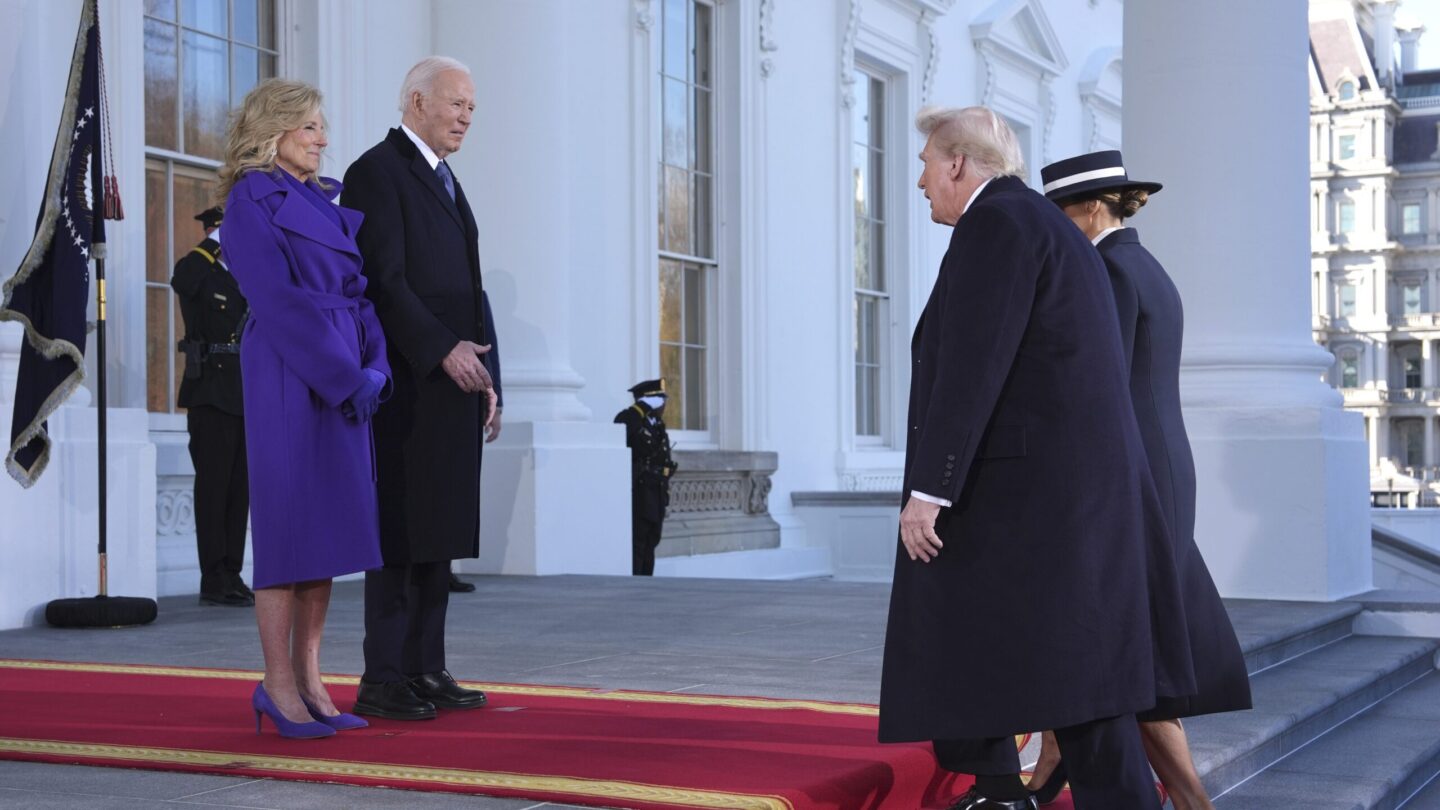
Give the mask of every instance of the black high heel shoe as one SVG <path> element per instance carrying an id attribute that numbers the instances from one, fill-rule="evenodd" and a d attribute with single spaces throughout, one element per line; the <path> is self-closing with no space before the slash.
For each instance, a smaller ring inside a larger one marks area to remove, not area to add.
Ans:
<path id="1" fill-rule="evenodd" d="M 1039 789 L 1029 791 L 1037 804 L 1043 806 L 1054 802 L 1065 785 L 1067 780 L 1067 775 L 1064 761 L 1061 760 L 1045 783 Z"/>

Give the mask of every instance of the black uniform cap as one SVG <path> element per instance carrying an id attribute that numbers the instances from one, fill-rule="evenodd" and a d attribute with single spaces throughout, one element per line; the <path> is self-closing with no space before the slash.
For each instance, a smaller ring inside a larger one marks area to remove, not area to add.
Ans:
<path id="1" fill-rule="evenodd" d="M 223 209 L 219 206 L 215 206 L 201 212 L 193 218 L 200 222 L 206 230 L 220 226 L 223 220 Z"/>
<path id="2" fill-rule="evenodd" d="M 665 387 L 663 379 L 656 379 L 641 382 L 632 387 L 628 390 L 634 395 L 637 400 L 646 396 L 666 396 Z"/>

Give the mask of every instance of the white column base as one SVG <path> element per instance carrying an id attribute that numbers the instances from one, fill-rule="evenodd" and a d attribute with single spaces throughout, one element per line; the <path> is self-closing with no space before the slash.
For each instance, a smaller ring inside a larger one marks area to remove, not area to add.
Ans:
<path id="1" fill-rule="evenodd" d="M 482 471 L 480 558 L 456 561 L 455 570 L 467 573 L 534 575 L 575 574 L 628 575 L 631 571 L 630 451 L 625 447 L 622 425 L 581 422 L 517 422 L 504 424 L 500 439 L 485 448 Z"/>
<path id="2" fill-rule="evenodd" d="M 1371 589 L 1372 563 L 1368 510 L 1367 447 L 1360 425 L 1360 415 L 1329 407 L 1231 407 L 1186 407 L 1185 418 L 1197 468 L 1198 483 L 1196 540 L 1221 594 L 1227 597 L 1296 600 L 1335 600 Z"/>
<path id="3" fill-rule="evenodd" d="M 50 464 L 35 486 L 27 491 L 12 481 L 0 481 L 0 513 L 7 517 L 0 525 L 0 629 L 44 624 L 45 603 L 53 599 L 95 596 L 98 592 L 98 505 L 96 415 L 94 408 L 67 406 L 54 413 L 48 423 L 53 443 Z M 148 415 L 141 409 L 111 409 L 108 413 L 108 592 L 113 596 L 156 597 L 156 454 L 148 434 Z M 6 399 L 0 419 L 0 429 L 8 442 L 12 403 Z M 88 399 L 78 391 L 77 400 Z"/>

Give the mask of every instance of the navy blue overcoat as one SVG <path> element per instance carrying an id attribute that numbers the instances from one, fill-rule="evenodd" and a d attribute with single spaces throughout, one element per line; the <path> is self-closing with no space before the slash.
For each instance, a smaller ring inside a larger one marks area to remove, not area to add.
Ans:
<path id="1" fill-rule="evenodd" d="M 911 561 L 898 543 L 883 670 L 880 711 L 881 741 L 987 738 L 1070 725 L 1150 709 L 1159 694 L 1190 695 L 1195 687 L 1170 544 L 1133 412 L 1112 289 L 1099 254 L 1055 205 L 1014 178 L 998 178 L 990 183 L 957 223 L 931 295 L 914 333 L 904 492 L 921 491 L 954 502 L 940 513 L 935 529 L 946 545 L 932 562 Z"/>

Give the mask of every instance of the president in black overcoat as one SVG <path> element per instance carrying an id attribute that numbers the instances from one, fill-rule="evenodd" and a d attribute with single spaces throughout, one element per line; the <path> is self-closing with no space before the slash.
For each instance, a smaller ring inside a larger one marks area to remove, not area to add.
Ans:
<path id="1" fill-rule="evenodd" d="M 881 741 L 932 740 L 943 768 L 977 775 L 977 787 L 955 807 L 1033 807 L 1021 781 L 1013 734 L 1056 727 L 1077 808 L 1159 808 L 1133 713 L 1152 708 L 1159 694 L 1191 694 L 1194 680 L 1178 599 L 1150 598 L 1152 569 L 1168 573 L 1167 585 L 1175 585 L 1173 560 L 1130 399 L 1114 301 L 1104 265 L 1089 243 L 1055 206 L 1014 176 L 1024 170 L 1014 136 L 1004 121 L 986 108 L 925 109 L 916 122 L 928 136 L 921 182 L 937 222 L 955 226 L 931 295 L 915 329 L 901 526 L 883 668 L 880 713 Z"/>
<path id="2" fill-rule="evenodd" d="M 357 238 L 363 257 L 367 296 L 373 301 L 385 335 L 394 377 L 394 394 L 373 417 L 384 567 L 366 574 L 365 668 L 354 711 L 394 719 L 434 718 L 436 708 L 475 708 L 486 702 L 482 692 L 461 688 L 447 670 L 444 640 L 451 560 L 478 556 L 479 494 L 483 431 L 496 406 L 493 383 L 483 361 L 486 334 L 476 220 L 463 189 L 443 159 L 460 148 L 474 109 L 474 85 L 466 67 L 453 59 L 433 57 L 421 61 L 407 74 L 402 91 L 402 123 L 352 164 L 345 175 L 341 203 L 366 215 Z"/>

